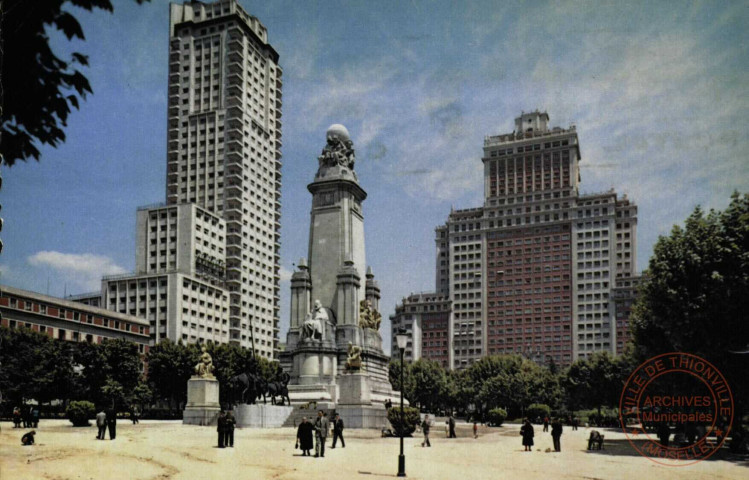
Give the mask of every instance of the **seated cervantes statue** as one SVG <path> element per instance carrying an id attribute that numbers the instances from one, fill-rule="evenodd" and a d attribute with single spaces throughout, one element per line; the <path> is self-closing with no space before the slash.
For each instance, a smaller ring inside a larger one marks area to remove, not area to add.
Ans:
<path id="1" fill-rule="evenodd" d="M 327 322 L 329 318 L 327 313 L 321 304 L 319 300 L 315 300 L 313 309 L 306 317 L 302 327 L 302 338 L 305 339 L 322 340 L 323 332 L 323 322 Z"/>
<path id="2" fill-rule="evenodd" d="M 195 367 L 195 371 L 196 375 L 202 378 L 215 378 L 213 374 L 214 367 L 211 355 L 207 351 L 206 347 L 202 347 L 202 353 L 200 357 L 200 361 Z"/>

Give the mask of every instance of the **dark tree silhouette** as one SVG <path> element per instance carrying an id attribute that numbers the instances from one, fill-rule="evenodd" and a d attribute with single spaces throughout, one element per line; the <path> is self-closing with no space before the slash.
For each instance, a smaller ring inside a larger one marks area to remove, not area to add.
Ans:
<path id="1" fill-rule="evenodd" d="M 0 5 L 2 43 L 0 50 L 2 57 L 2 87 L 0 94 L 1 116 L 2 120 L 0 146 L 2 164 L 12 166 L 17 160 L 40 159 L 38 144 L 47 144 L 56 147 L 65 140 L 64 128 L 72 108 L 78 109 L 80 104 L 92 90 L 88 80 L 78 68 L 88 65 L 87 56 L 77 52 L 72 53 L 71 58 L 64 60 L 55 55 L 50 47 L 46 28 L 54 28 L 63 32 L 68 39 L 85 39 L 84 33 L 77 19 L 63 8 L 66 4 L 88 10 L 98 9 L 113 12 L 111 0 L 4 0 Z M 140 4 L 147 0 L 135 0 Z"/>

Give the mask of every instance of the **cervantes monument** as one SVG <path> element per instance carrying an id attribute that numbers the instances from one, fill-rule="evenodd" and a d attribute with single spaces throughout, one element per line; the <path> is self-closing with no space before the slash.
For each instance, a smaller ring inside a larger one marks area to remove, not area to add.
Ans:
<path id="1" fill-rule="evenodd" d="M 362 203 L 368 195 L 359 184 L 354 168 L 355 158 L 353 144 L 345 127 L 333 124 L 327 131 L 327 143 L 318 159 L 319 165 L 314 181 L 307 186 L 312 198 L 308 259 L 301 259 L 291 281 L 291 316 L 286 349 L 281 355 L 281 363 L 285 371 L 292 373 L 288 389 L 292 404 L 315 403 L 318 409 L 335 409 L 345 420 L 347 426 L 358 428 L 376 428 L 388 426 L 384 401 L 397 397 L 399 393 L 393 391 L 388 378 L 389 357 L 384 354 L 379 330 L 381 317 L 378 311 L 380 292 L 371 270 L 366 265 Z"/>

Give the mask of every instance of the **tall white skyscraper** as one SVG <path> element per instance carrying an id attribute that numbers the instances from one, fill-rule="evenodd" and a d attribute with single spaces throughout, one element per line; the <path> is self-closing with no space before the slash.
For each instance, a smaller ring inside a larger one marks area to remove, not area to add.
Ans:
<path id="1" fill-rule="evenodd" d="M 150 319 L 152 343 L 168 338 L 175 341 L 233 343 L 255 350 L 258 355 L 274 359 L 278 350 L 280 284 L 281 76 L 277 52 L 268 44 L 266 28 L 233 0 L 210 3 L 190 2 L 170 6 L 166 204 L 138 209 L 136 274 L 104 278 L 101 297 L 105 307 Z"/>

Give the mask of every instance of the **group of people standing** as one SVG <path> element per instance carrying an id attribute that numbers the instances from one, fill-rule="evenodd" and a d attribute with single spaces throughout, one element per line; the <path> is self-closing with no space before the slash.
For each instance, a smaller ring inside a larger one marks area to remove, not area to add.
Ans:
<path id="1" fill-rule="evenodd" d="M 325 443 L 331 426 L 327 412 L 320 410 L 314 423 L 308 421 L 307 417 L 304 417 L 297 430 L 297 435 L 295 448 L 302 450 L 302 456 L 311 456 L 310 452 L 313 448 L 313 433 L 315 441 L 314 444 L 315 458 L 324 457 L 325 451 Z M 333 429 L 333 442 L 331 448 L 335 448 L 338 440 L 340 439 L 341 445 L 345 449 L 345 443 L 343 435 L 344 423 L 339 414 L 335 414 L 332 425 Z"/>
<path id="2" fill-rule="evenodd" d="M 217 424 L 218 440 L 218 448 L 223 448 L 227 447 L 234 448 L 234 432 L 236 425 L 236 420 L 231 411 L 221 411 L 219 415 Z"/>
<path id="3" fill-rule="evenodd" d="M 534 444 L 534 429 L 529 419 L 525 419 L 523 424 L 520 429 L 520 434 L 522 437 L 522 443 L 524 447 L 524 451 L 531 451 Z M 550 422 L 551 428 L 551 434 L 553 441 L 554 451 L 559 452 L 561 451 L 561 446 L 560 441 L 563 429 L 560 419 L 556 418 Z M 549 430 L 549 419 L 547 416 L 544 420 L 544 427 L 543 431 L 546 432 Z"/>
<path id="4" fill-rule="evenodd" d="M 13 417 L 14 428 L 38 428 L 39 418 L 40 414 L 38 408 L 31 406 L 29 408 L 23 407 L 24 408 L 16 407 L 14 408 L 12 417 Z"/>
<path id="5" fill-rule="evenodd" d="M 98 428 L 98 433 L 96 438 L 99 440 L 104 440 L 108 429 L 110 440 L 114 440 L 116 437 L 117 414 L 114 408 L 104 410 L 103 408 L 96 416 L 96 424 Z"/>

